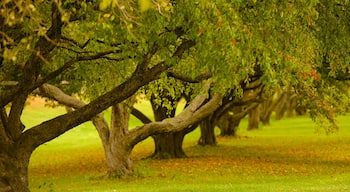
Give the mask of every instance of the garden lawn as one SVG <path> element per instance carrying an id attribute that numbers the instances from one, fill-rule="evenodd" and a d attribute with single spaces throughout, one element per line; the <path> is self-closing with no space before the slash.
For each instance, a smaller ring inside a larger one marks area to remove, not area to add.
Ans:
<path id="1" fill-rule="evenodd" d="M 130 177 L 108 179 L 103 177 L 106 170 L 103 150 L 96 131 L 90 122 L 86 123 L 70 131 L 56 139 L 40 147 L 34 152 L 30 162 L 29 173 L 30 188 L 32 192 L 41 191 L 98 191 L 122 192 L 159 191 L 250 191 L 255 192 L 284 191 L 350 191 L 350 115 L 339 117 L 340 131 L 328 135 L 318 130 L 315 124 L 307 117 L 298 117 L 276 121 L 272 121 L 270 126 L 265 126 L 255 131 L 245 131 L 246 121 L 242 122 L 239 132 L 240 137 L 234 138 L 224 138 L 218 137 L 218 146 L 197 146 L 196 143 L 200 132 L 197 130 L 185 137 L 185 152 L 190 157 L 182 159 L 156 160 L 145 158 L 152 154 L 153 146 L 152 140 L 148 139 L 137 145 L 133 153 L 135 165 L 135 175 Z M 63 109 L 56 109 L 28 107 L 23 120 L 26 124 L 33 125 L 48 117 L 63 113 Z M 135 126 L 140 123 L 133 118 L 131 124 Z"/>

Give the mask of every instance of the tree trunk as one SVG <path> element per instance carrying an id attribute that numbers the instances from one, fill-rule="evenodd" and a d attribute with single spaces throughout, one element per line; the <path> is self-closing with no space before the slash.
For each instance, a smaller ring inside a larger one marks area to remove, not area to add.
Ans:
<path id="1" fill-rule="evenodd" d="M 287 108 L 286 108 L 288 100 L 288 96 L 287 92 L 283 91 L 280 96 L 281 99 L 279 99 L 278 104 L 277 102 L 275 113 L 276 111 L 276 120 L 281 120 L 283 118 Z"/>
<path id="2" fill-rule="evenodd" d="M 234 115 L 228 112 L 226 113 L 220 117 L 218 122 L 218 126 L 220 129 L 220 136 L 236 136 L 238 127 L 241 120 L 240 118 L 234 118 Z M 240 107 L 234 107 L 237 108 L 242 108 Z"/>
<path id="3" fill-rule="evenodd" d="M 260 116 L 260 121 L 261 121 L 263 125 L 270 125 L 271 114 L 273 113 L 269 113 L 263 116 Z"/>
<path id="4" fill-rule="evenodd" d="M 199 145 L 216 145 L 215 128 L 215 123 L 212 122 L 212 117 L 211 115 L 205 118 L 200 122 L 200 126 L 201 134 L 200 138 L 198 142 Z"/>
<path id="5" fill-rule="evenodd" d="M 186 155 L 182 147 L 183 142 L 185 134 L 187 134 L 183 131 L 179 131 L 181 132 L 172 132 L 153 136 L 153 137 L 155 144 L 155 150 L 153 155 L 151 156 L 154 158 L 160 159 L 173 158 L 181 158 L 186 157 Z"/>
<path id="6" fill-rule="evenodd" d="M 246 129 L 251 130 L 257 129 L 259 128 L 260 118 L 259 112 L 260 110 L 258 104 L 257 107 L 256 107 L 249 112 L 248 121 L 248 128 Z"/>
<path id="7" fill-rule="evenodd" d="M 129 141 L 127 140 L 130 112 L 126 104 L 121 103 L 114 105 L 112 107 L 111 127 L 110 130 L 109 141 L 106 147 L 106 151 L 105 151 L 108 169 L 108 176 L 119 177 L 125 175 L 131 175 L 133 172 L 133 165 L 131 157 L 131 152 L 134 146 L 130 145 Z"/>
<path id="8" fill-rule="evenodd" d="M 261 103 L 260 120 L 261 121 L 263 125 L 270 125 L 270 121 L 271 115 L 275 107 L 275 105 L 273 99 L 273 94 L 271 94 L 265 101 Z"/>
<path id="9" fill-rule="evenodd" d="M 124 175 L 131 175 L 133 172 L 133 165 L 131 157 L 131 154 L 133 147 L 129 145 L 125 137 L 120 137 L 116 138 L 115 136 L 111 136 L 108 124 L 105 120 L 101 114 L 94 118 L 92 121 L 96 128 L 99 134 L 104 150 L 106 159 L 107 169 L 107 177 L 120 177 Z M 113 111 L 112 116 L 117 115 Z M 116 118 L 118 117 L 113 117 Z"/>
<path id="10" fill-rule="evenodd" d="M 28 183 L 28 169 L 30 154 L 32 153 L 24 152 L 16 152 L 14 147 L 7 147 L 1 144 L 2 148 L 0 150 L 0 192 L 29 192 Z"/>
<path id="11" fill-rule="evenodd" d="M 182 130 L 184 131 L 176 132 L 172 132 L 160 134 L 152 136 L 153 140 L 154 140 L 155 148 L 152 158 L 162 159 L 173 158 L 181 158 L 186 157 L 186 155 L 182 147 L 184 137 L 187 133 L 186 130 Z M 167 97 L 167 99 L 173 107 L 173 109 L 169 110 L 168 108 L 161 106 L 158 105 L 153 102 L 152 102 L 155 98 L 155 96 L 153 96 L 151 102 L 153 111 L 154 117 L 156 121 L 161 121 L 167 118 L 173 117 L 175 116 L 176 104 L 177 103 L 173 98 L 169 97 Z"/>
<path id="12" fill-rule="evenodd" d="M 305 106 L 301 106 L 297 105 L 295 111 L 296 109 L 296 115 L 301 116 L 306 114 L 307 112 L 307 108 Z"/>
<path id="13" fill-rule="evenodd" d="M 120 177 L 126 175 L 131 175 L 133 172 L 133 163 L 131 158 L 131 154 L 133 147 L 129 142 L 127 138 L 128 134 L 128 123 L 130 115 L 127 105 L 120 103 L 112 106 L 111 120 L 111 124 L 110 129 L 102 114 L 95 117 L 92 120 L 99 134 L 104 150 L 106 158 L 107 169 L 107 177 Z"/>
<path id="14" fill-rule="evenodd" d="M 122 141 L 118 141 L 113 143 L 113 144 L 108 145 L 108 147 L 105 151 L 107 166 L 108 169 L 107 174 L 108 177 L 115 177 L 119 178 L 122 176 L 128 175 L 132 175 L 133 173 L 133 162 L 131 158 L 131 156 L 132 148 L 128 147 L 127 143 L 123 139 Z"/>

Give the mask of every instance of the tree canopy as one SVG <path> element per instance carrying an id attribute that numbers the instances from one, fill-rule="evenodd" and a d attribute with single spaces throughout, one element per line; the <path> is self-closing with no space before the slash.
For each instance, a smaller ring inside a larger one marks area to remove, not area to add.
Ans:
<path id="1" fill-rule="evenodd" d="M 36 147 L 58 136 L 93 117 L 113 104 L 122 102 L 143 87 L 171 72 L 192 78 L 205 74 L 211 74 L 212 92 L 225 94 L 228 90 L 235 96 L 243 95 L 241 85 L 250 83 L 252 77 L 258 75 L 264 86 L 271 88 L 290 87 L 303 98 L 302 103 L 310 109 L 311 115 L 321 121 L 325 118 L 334 126 L 334 116 L 349 104 L 348 91 L 344 81 L 349 80 L 350 1 L 302 0 L 297 2 L 274 0 L 227 1 L 223 0 L 208 1 L 144 0 L 135 1 L 123 0 L 87 0 L 83 1 L 67 0 L 32 1 L 24 0 L 15 2 L 6 0 L 0 2 L 0 105 L 1 110 L 0 137 L 0 165 L 16 164 L 17 170 L 5 171 L 1 165 L 0 189 L 4 186 L 17 187 L 18 191 L 25 191 L 26 179 L 18 174 L 26 175 L 30 154 Z M 23 109 L 28 96 L 45 83 L 53 83 L 69 94 L 77 94 L 87 99 L 89 103 L 83 107 L 30 128 L 22 124 L 21 119 Z"/>

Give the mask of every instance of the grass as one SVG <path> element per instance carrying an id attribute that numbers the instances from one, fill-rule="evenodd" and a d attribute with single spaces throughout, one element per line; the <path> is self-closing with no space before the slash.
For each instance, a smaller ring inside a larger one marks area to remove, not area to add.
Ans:
<path id="1" fill-rule="evenodd" d="M 190 158 L 181 159 L 159 160 L 143 159 L 152 153 L 153 147 L 153 142 L 149 139 L 137 145 L 133 153 L 135 165 L 135 176 L 118 179 L 108 179 L 101 177 L 106 172 L 103 150 L 96 132 L 90 123 L 86 123 L 70 131 L 51 142 L 40 147 L 33 153 L 29 169 L 30 187 L 33 192 L 48 191 L 84 191 L 109 192 L 170 191 L 265 191 L 350 191 L 350 126 L 349 115 L 339 118 L 340 126 L 339 132 L 329 135 L 323 133 L 315 132 L 316 126 L 311 120 L 305 117 L 299 117 L 277 121 L 272 121 L 272 125 L 263 127 L 260 130 L 245 132 L 246 122 L 242 123 L 239 133 L 242 137 L 236 138 L 218 138 L 218 146 L 196 146 L 199 135 L 198 129 L 185 137 L 185 151 Z M 36 124 L 42 119 L 64 112 L 51 109 L 39 110 L 29 107 L 24 120 L 28 124 Z M 134 126 L 140 122 L 132 121 Z"/>

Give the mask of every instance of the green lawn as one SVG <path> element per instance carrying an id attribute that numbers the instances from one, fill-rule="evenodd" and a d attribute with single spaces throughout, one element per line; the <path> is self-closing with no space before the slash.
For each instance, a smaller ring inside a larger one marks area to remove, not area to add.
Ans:
<path id="1" fill-rule="evenodd" d="M 160 160 L 144 159 L 153 151 L 153 142 L 149 139 L 137 145 L 133 153 L 135 161 L 135 176 L 118 179 L 107 179 L 102 177 L 106 170 L 103 151 L 98 136 L 91 123 L 86 123 L 74 129 L 54 140 L 38 148 L 33 154 L 29 169 L 30 187 L 33 192 L 40 191 L 103 191 L 117 192 L 126 191 L 130 192 L 151 191 L 259 191 L 267 192 L 272 191 L 350 191 L 350 115 L 339 118 L 340 128 L 338 133 L 327 135 L 323 133 L 316 133 L 316 125 L 309 119 L 305 117 L 299 117 L 277 121 L 272 121 L 272 125 L 263 127 L 258 131 L 245 132 L 246 122 L 242 123 L 239 133 L 240 138 L 218 138 L 218 145 L 203 147 L 195 145 L 199 136 L 198 130 L 185 137 L 185 150 L 189 158 L 182 159 Z M 24 122 L 32 125 L 38 123 L 41 119 L 64 112 L 51 109 L 30 109 L 25 112 Z M 132 126 L 138 125 L 138 121 L 132 120 Z"/>

